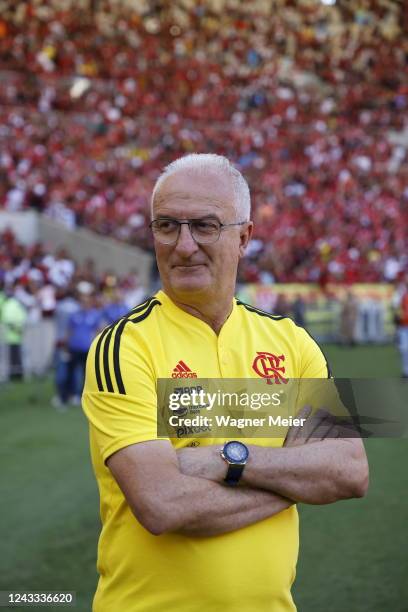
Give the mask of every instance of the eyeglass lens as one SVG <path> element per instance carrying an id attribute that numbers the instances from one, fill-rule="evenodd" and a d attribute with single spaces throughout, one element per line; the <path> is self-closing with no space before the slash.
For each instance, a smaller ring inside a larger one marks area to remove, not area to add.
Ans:
<path id="1" fill-rule="evenodd" d="M 192 236 L 197 243 L 208 243 L 217 240 L 220 234 L 221 225 L 217 220 L 211 219 L 195 219 L 188 222 Z M 162 243 L 170 244 L 177 241 L 182 223 L 176 220 L 166 219 L 157 219 L 152 224 L 152 228 L 157 240 L 164 242 Z"/>

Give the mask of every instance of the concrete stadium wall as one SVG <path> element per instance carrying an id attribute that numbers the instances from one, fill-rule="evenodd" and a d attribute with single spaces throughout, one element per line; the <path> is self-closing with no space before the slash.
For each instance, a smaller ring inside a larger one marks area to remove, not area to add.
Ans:
<path id="1" fill-rule="evenodd" d="M 11 228 L 20 243 L 26 245 L 30 245 L 34 243 L 38 240 L 39 231 L 38 226 L 38 215 L 35 211 L 17 212 L 0 211 L 0 233 L 7 228 Z"/>
<path id="2" fill-rule="evenodd" d="M 94 258 L 96 270 L 100 272 L 111 270 L 118 274 L 122 275 L 137 271 L 140 282 L 145 286 L 149 287 L 149 279 L 152 256 L 138 248 L 122 244 L 115 240 L 108 237 L 103 237 L 83 228 L 79 228 L 73 231 L 54 221 L 42 215 L 38 220 L 39 238 L 54 250 L 60 247 L 66 247 L 75 261 L 80 263 L 90 257 Z"/>
<path id="3" fill-rule="evenodd" d="M 7 227 L 11 228 L 21 243 L 25 245 L 30 245 L 41 239 L 52 250 L 62 247 L 67 248 L 74 260 L 80 263 L 90 257 L 95 260 L 95 267 L 98 272 L 109 270 L 121 275 L 131 273 L 137 270 L 139 280 L 145 287 L 149 287 L 149 279 L 152 256 L 138 248 L 122 244 L 108 237 L 103 237 L 83 228 L 72 230 L 57 222 L 42 215 L 38 215 L 34 210 L 16 213 L 0 212 L 0 232 Z"/>

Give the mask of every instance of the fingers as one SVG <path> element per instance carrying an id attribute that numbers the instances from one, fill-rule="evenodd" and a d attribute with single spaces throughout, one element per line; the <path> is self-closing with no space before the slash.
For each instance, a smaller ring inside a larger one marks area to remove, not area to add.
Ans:
<path id="1" fill-rule="evenodd" d="M 355 427 L 350 425 L 343 419 L 331 413 L 325 409 L 320 409 L 310 416 L 300 436 L 305 439 L 305 443 L 309 443 L 329 439 L 346 438 L 355 436 Z"/>
<path id="2" fill-rule="evenodd" d="M 284 442 L 284 446 L 289 446 L 301 442 L 302 434 L 301 436 L 303 427 L 300 425 L 295 426 L 293 424 L 288 431 Z M 295 419 L 304 419 L 308 420 L 312 412 L 312 406 L 305 406 L 297 412 Z"/>
<path id="3" fill-rule="evenodd" d="M 311 443 L 329 438 L 336 437 L 336 418 L 327 410 L 322 408 L 313 413 L 311 406 L 307 406 L 298 413 L 298 417 L 306 419 L 303 426 L 292 427 L 289 431 L 284 445 L 298 445 Z"/>
<path id="4" fill-rule="evenodd" d="M 335 417 L 325 409 L 318 409 L 314 415 L 309 418 L 309 423 L 306 423 L 306 429 L 302 432 L 304 437 L 306 438 L 306 443 L 314 442 L 334 437 L 335 433 Z"/>
<path id="5" fill-rule="evenodd" d="M 304 406 L 296 415 L 297 420 L 304 419 L 304 424 L 290 427 L 285 438 L 284 446 L 298 446 L 328 439 L 333 439 L 341 437 L 348 437 L 341 434 L 343 430 L 340 419 L 323 408 L 318 409 L 314 414 L 311 406 Z"/>

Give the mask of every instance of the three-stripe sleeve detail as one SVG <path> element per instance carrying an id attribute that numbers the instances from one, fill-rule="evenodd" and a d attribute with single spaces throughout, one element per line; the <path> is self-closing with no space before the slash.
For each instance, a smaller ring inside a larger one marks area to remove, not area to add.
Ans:
<path id="1" fill-rule="evenodd" d="M 152 300 L 145 311 L 135 316 L 135 312 L 132 313 L 131 317 L 125 319 L 120 322 L 116 331 L 115 335 L 113 351 L 113 358 L 114 370 L 119 393 L 124 394 L 126 393 L 121 373 L 120 364 L 120 344 L 121 338 L 125 325 L 130 322 L 135 324 L 140 322 L 147 318 L 155 306 L 162 304 L 157 300 Z"/>
<path id="2" fill-rule="evenodd" d="M 114 390 L 110 373 L 109 360 L 109 350 L 110 342 L 114 328 L 112 325 L 109 331 L 106 336 L 104 345 L 103 350 L 103 367 L 105 376 L 106 384 L 106 390 L 109 392 L 113 392 Z"/>
<path id="3" fill-rule="evenodd" d="M 98 389 L 99 391 L 103 391 L 103 385 L 101 375 L 100 361 L 101 347 L 103 343 L 104 339 L 109 332 L 111 327 L 106 327 L 100 335 L 96 346 L 95 355 L 95 372 Z"/>
<path id="4" fill-rule="evenodd" d="M 151 298 L 131 311 L 123 318 L 106 328 L 101 334 L 97 343 L 95 354 L 95 371 L 98 390 L 100 391 L 115 392 L 114 381 L 120 394 L 126 394 L 126 392 L 121 372 L 120 359 L 120 343 L 122 334 L 125 326 L 128 322 L 137 323 L 147 318 L 156 305 L 161 305 L 161 301 Z M 112 352 L 113 371 L 110 364 L 110 352 Z M 102 372 L 105 380 L 105 387 L 102 378 Z M 101 360 L 102 346 L 103 348 L 103 355 Z M 110 350 L 113 342 L 113 350 Z"/>

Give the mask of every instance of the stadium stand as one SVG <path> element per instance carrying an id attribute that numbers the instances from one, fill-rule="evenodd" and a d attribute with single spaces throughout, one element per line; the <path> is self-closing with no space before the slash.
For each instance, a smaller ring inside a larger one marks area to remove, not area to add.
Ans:
<path id="1" fill-rule="evenodd" d="M 30 247 L 24 246 L 17 241 L 12 231 L 6 230 L 0 233 L 0 382 L 12 375 L 14 366 L 22 368 L 25 377 L 45 375 L 54 361 L 55 352 L 63 348 L 68 340 L 60 312 L 67 296 L 71 296 L 73 301 L 80 301 L 83 295 L 89 295 L 93 306 L 100 314 L 101 324 L 108 324 L 139 303 L 146 297 L 146 289 L 137 283 L 137 276 L 134 272 L 124 277 L 119 277 L 109 271 L 101 274 L 96 273 L 95 263 L 91 258 L 79 266 L 67 251 L 62 248 L 53 253 L 40 242 Z M 9 300 L 15 320 L 5 317 L 5 311 Z M 10 343 L 19 344 L 22 348 L 16 358 L 16 351 L 10 351 Z M 18 333 L 18 338 L 7 339 L 14 328 Z"/>
<path id="2" fill-rule="evenodd" d="M 10 211 L 33 207 L 71 227 L 84 226 L 150 250 L 152 246 L 148 229 L 150 188 L 163 165 L 187 151 L 213 151 L 229 156 L 246 175 L 251 185 L 257 231 L 250 251 L 241 268 L 241 281 L 252 282 L 354 282 L 393 281 L 408 269 L 408 166 L 407 162 L 408 106 L 407 68 L 408 58 L 407 16 L 403 2 L 384 0 L 355 0 L 326 3 L 317 1 L 191 2 L 91 2 L 87 3 L 57 2 L 0 0 L 0 180 L 0 206 Z"/>
<path id="3" fill-rule="evenodd" d="M 112 292 L 120 291 L 129 309 L 136 303 L 142 301 L 146 294 L 146 289 L 138 286 L 136 272 L 123 277 L 118 277 L 108 270 L 101 274 L 96 273 L 94 260 L 89 259 L 81 265 L 77 264 L 69 252 L 64 247 L 52 254 L 41 242 L 29 247 L 19 244 L 11 230 L 5 230 L 0 235 L 0 285 L 7 289 L 11 288 L 28 311 L 30 320 L 34 322 L 42 315 L 46 316 L 54 312 L 59 291 L 75 290 L 80 283 L 88 283 L 97 297 L 102 307 Z"/>

